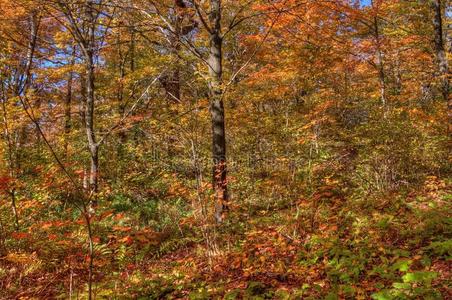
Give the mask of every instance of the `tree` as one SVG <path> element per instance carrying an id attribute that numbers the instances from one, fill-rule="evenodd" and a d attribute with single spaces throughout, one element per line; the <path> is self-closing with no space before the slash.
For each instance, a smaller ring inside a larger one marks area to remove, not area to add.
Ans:
<path id="1" fill-rule="evenodd" d="M 11 199 L 11 206 L 14 219 L 15 229 L 19 231 L 19 219 L 17 205 L 17 192 L 16 187 L 19 180 L 19 174 L 21 167 L 20 148 L 20 144 L 13 141 L 26 135 L 26 124 L 22 124 L 19 130 L 13 129 L 11 119 L 8 112 L 8 102 L 16 102 L 12 105 L 22 105 L 25 110 L 32 109 L 32 103 L 27 99 L 29 91 L 32 86 L 32 71 L 37 45 L 38 34 L 41 18 L 36 7 L 32 5 L 25 10 L 16 12 L 11 12 L 10 17 L 14 20 L 19 17 L 25 17 L 27 21 L 28 36 L 17 36 L 15 35 L 19 29 L 17 24 L 7 24 L 4 34 L 9 29 L 11 34 L 9 38 L 3 41 L 7 45 L 13 45 L 19 40 L 26 46 L 21 48 L 17 56 L 5 47 L 4 57 L 11 59 L 2 68 L 0 79 L 1 81 L 1 94 L 4 137 L 6 141 L 9 183 L 7 190 Z M 38 124 L 33 124 L 38 129 Z"/>
<path id="2" fill-rule="evenodd" d="M 57 9 L 63 13 L 67 22 L 65 26 L 71 33 L 74 39 L 80 48 L 84 59 L 85 73 L 84 91 L 86 95 L 84 107 L 84 119 L 88 148 L 90 155 L 89 189 L 90 193 L 95 194 L 98 192 L 99 178 L 99 143 L 95 128 L 95 105 L 96 101 L 95 86 L 95 72 L 96 64 L 95 60 L 98 54 L 99 40 L 102 41 L 103 35 L 109 30 L 99 31 L 99 20 L 105 13 L 102 9 L 102 4 L 91 0 L 81 4 L 77 2 L 56 1 Z"/>
<path id="3" fill-rule="evenodd" d="M 442 13 L 443 9 L 441 0 L 433 0 L 431 4 L 433 15 L 434 39 L 433 38 L 434 46 L 434 50 L 437 67 L 437 70 L 440 83 L 440 91 L 445 102 L 449 101 L 448 104 L 449 114 L 452 114 L 452 102 L 450 102 L 448 97 L 449 91 L 449 82 L 448 63 L 444 44 L 443 21 Z"/>
<path id="4" fill-rule="evenodd" d="M 386 77 L 384 67 L 384 55 L 382 51 L 382 41 L 381 34 L 379 26 L 380 21 L 378 16 L 379 10 L 380 1 L 372 1 L 373 17 L 373 28 L 374 32 L 373 34 L 375 39 L 376 57 L 376 63 L 378 70 L 378 74 L 380 85 L 380 95 L 381 101 L 383 106 L 385 106 L 387 101 L 386 98 Z"/>
<path id="5" fill-rule="evenodd" d="M 208 85 L 209 89 L 210 105 L 210 110 L 212 122 L 212 146 L 213 168 L 213 185 L 215 193 L 215 217 L 218 223 L 223 220 L 224 209 L 227 209 L 227 202 L 228 198 L 227 191 L 227 170 L 226 147 L 225 110 L 224 111 L 223 92 L 223 37 L 221 33 L 221 29 L 222 9 L 220 0 L 210 0 L 210 12 L 208 17 L 210 24 L 205 21 L 196 2 L 194 4 L 198 9 L 198 15 L 203 20 L 202 23 L 208 33 L 209 39 L 209 56 L 207 61 L 209 73 Z"/>

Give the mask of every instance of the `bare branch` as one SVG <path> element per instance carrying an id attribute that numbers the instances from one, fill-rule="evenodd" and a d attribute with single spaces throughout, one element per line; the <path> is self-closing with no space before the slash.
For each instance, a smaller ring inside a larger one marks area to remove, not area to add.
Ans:
<path id="1" fill-rule="evenodd" d="M 106 132 L 97 143 L 97 146 L 100 146 L 112 132 L 120 126 L 121 126 L 124 121 L 132 114 L 138 106 L 138 105 L 144 97 L 146 94 L 147 96 L 149 92 L 151 87 L 157 82 L 164 73 L 166 69 L 165 70 L 161 72 L 158 76 L 155 77 L 142 94 L 135 102 L 129 110 L 123 115 L 121 119 Z"/>

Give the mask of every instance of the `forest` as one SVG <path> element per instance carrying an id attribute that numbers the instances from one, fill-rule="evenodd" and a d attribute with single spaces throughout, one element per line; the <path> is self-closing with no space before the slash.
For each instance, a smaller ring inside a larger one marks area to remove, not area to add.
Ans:
<path id="1" fill-rule="evenodd" d="M 449 67 L 452 57 L 452 5 L 445 0 L 0 0 L 0 299 L 282 299 L 377 299 L 452 299 L 452 170 L 451 166 L 452 102 Z"/>

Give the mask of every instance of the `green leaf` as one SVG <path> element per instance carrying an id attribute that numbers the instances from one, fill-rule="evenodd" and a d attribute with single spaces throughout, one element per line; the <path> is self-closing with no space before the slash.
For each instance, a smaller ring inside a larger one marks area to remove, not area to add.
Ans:
<path id="1" fill-rule="evenodd" d="M 418 282 L 416 283 L 423 282 L 430 282 L 434 279 L 437 278 L 438 274 L 435 272 L 420 271 L 418 272 L 408 273 L 403 276 L 402 278 L 404 282 L 409 283 Z"/>
<path id="2" fill-rule="evenodd" d="M 394 270 L 398 270 L 403 272 L 407 272 L 409 270 L 409 266 L 412 264 L 412 260 L 402 259 L 400 259 L 392 265 L 392 269 Z"/>
<path id="3" fill-rule="evenodd" d="M 330 292 L 325 298 L 325 300 L 335 300 L 339 299 L 337 293 L 333 292 Z"/>
<path id="4" fill-rule="evenodd" d="M 290 298 L 290 293 L 288 291 L 280 289 L 281 290 L 277 290 L 276 293 L 277 299 L 284 300 L 289 300 Z"/>
<path id="5" fill-rule="evenodd" d="M 240 295 L 240 290 L 238 289 L 234 289 L 236 290 L 233 290 L 229 292 L 225 295 L 224 299 L 229 300 L 233 300 L 238 299 Z"/>
<path id="6" fill-rule="evenodd" d="M 425 249 L 431 252 L 436 255 L 441 256 L 446 256 L 444 255 L 452 256 L 452 239 L 449 239 L 445 241 L 432 242 L 429 246 L 425 247 Z"/>
<path id="7" fill-rule="evenodd" d="M 393 287 L 397 289 L 404 289 L 409 290 L 411 288 L 411 284 L 409 283 L 405 283 L 395 282 L 397 283 L 393 283 Z"/>
<path id="8" fill-rule="evenodd" d="M 393 251 L 394 255 L 395 255 L 399 257 L 406 257 L 410 256 L 411 253 L 409 251 L 401 249 L 396 249 Z"/>
<path id="9" fill-rule="evenodd" d="M 379 300 L 393 300 L 394 298 L 390 293 L 390 292 L 386 290 L 376 293 L 372 294 L 371 297 L 372 299 Z"/>

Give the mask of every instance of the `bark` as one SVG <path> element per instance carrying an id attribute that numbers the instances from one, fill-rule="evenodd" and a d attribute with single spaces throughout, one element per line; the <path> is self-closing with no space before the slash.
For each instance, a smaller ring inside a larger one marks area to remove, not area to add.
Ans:
<path id="1" fill-rule="evenodd" d="M 130 47 L 130 71 L 132 74 L 135 70 L 135 30 L 133 26 L 132 25 L 130 36 L 131 34 Z"/>
<path id="2" fill-rule="evenodd" d="M 130 43 L 129 47 L 130 67 L 130 73 L 134 73 L 135 71 L 135 64 L 136 66 L 135 60 L 136 50 L 135 52 L 136 45 L 135 47 L 136 41 L 136 36 L 134 24 L 130 24 Z M 136 90 L 136 86 L 133 86 L 131 92 L 130 97 L 131 99 L 135 99 Z"/>
<path id="3" fill-rule="evenodd" d="M 166 89 L 167 95 L 169 100 L 174 101 L 181 101 L 180 84 L 180 64 L 179 59 L 180 43 L 179 41 L 181 37 L 181 23 L 182 19 L 181 19 L 176 10 L 175 15 L 175 21 L 174 28 L 175 32 L 170 39 L 171 42 L 170 47 L 171 54 L 174 61 L 174 65 L 172 69 L 168 75 L 168 80 Z"/>
<path id="4" fill-rule="evenodd" d="M 73 72 L 71 70 L 68 75 L 66 95 L 64 105 L 64 133 L 65 137 L 64 146 L 64 154 L 67 159 L 68 156 L 68 152 L 69 136 L 71 131 L 72 125 L 71 111 L 72 95 Z M 75 53 L 73 53 L 72 56 L 70 63 L 71 67 L 74 65 L 75 61 L 74 62 L 74 57 Z"/>
<path id="5" fill-rule="evenodd" d="M 395 60 L 395 91 L 396 95 L 400 95 L 402 91 L 403 87 L 402 74 L 401 68 L 400 55 L 401 55 L 400 51 L 397 51 L 396 57 Z"/>
<path id="6" fill-rule="evenodd" d="M 21 92 L 17 94 L 26 93 L 27 90 L 31 83 L 31 70 L 33 62 L 34 53 L 36 49 L 38 29 L 38 13 L 35 11 L 33 11 L 30 16 L 30 38 L 27 51 L 26 57 L 25 76 L 25 81 L 20 89 Z"/>
<path id="7" fill-rule="evenodd" d="M 95 69 L 94 58 L 95 36 L 95 14 L 92 2 L 88 2 L 86 13 L 89 24 L 88 34 L 86 42 L 84 46 L 86 71 L 86 92 L 85 115 L 85 119 L 86 133 L 88 141 L 88 145 L 90 154 L 90 169 L 89 180 L 90 192 L 94 194 L 98 192 L 98 183 L 99 161 L 98 155 L 99 145 L 97 144 L 94 123 L 95 92 Z"/>
<path id="8" fill-rule="evenodd" d="M 124 115 L 125 111 L 124 92 L 124 81 L 126 74 L 126 57 L 123 53 L 121 47 L 121 36 L 119 32 L 117 39 L 118 49 L 119 66 L 118 64 L 119 74 L 119 81 L 117 94 L 118 108 L 118 113 L 120 118 Z M 121 143 L 120 148 L 120 150 L 122 145 L 126 140 L 126 136 L 125 131 L 121 130 L 118 135 L 119 135 L 120 141 Z"/>
<path id="9" fill-rule="evenodd" d="M 223 221 L 225 211 L 228 208 L 227 203 L 228 198 L 227 191 L 227 177 L 226 154 L 225 117 L 223 98 L 222 75 L 223 77 L 222 60 L 222 48 L 221 25 L 221 0 L 210 0 L 211 11 L 209 17 L 211 22 L 210 35 L 210 45 L 208 62 L 209 66 L 209 78 L 210 108 L 212 127 L 212 141 L 213 171 L 213 185 L 215 192 L 215 217 L 218 223 Z"/>
<path id="10" fill-rule="evenodd" d="M 180 42 L 181 36 L 183 35 L 182 28 L 182 22 L 183 18 L 180 14 L 179 11 L 185 8 L 185 6 L 183 6 L 183 2 L 175 1 L 173 9 L 174 18 L 173 27 L 173 32 L 169 33 L 168 37 L 169 43 L 169 51 L 172 61 L 171 63 L 172 65 L 170 69 L 165 76 L 160 79 L 162 85 L 165 90 L 168 103 L 176 102 L 180 102 L 181 98 L 180 87 L 180 64 L 179 60 Z"/>
<path id="11" fill-rule="evenodd" d="M 38 12 L 35 10 L 33 10 L 30 15 L 29 19 L 30 29 L 30 33 L 27 51 L 26 57 L 26 61 L 24 73 L 25 79 L 22 86 L 19 89 L 20 93 L 17 93 L 18 96 L 22 94 L 26 95 L 28 90 L 32 83 L 32 77 L 31 73 L 34 55 L 35 51 L 37 47 L 37 40 L 39 24 Z M 40 120 L 36 118 L 37 123 L 36 126 L 36 138 L 37 142 L 38 152 L 41 152 L 39 148 L 40 146 L 40 137 L 38 125 Z M 35 104 L 35 107 L 38 111 L 40 107 L 40 101 L 39 97 Z M 33 103 L 27 102 L 27 106 L 30 106 L 30 110 Z M 28 107 L 24 107 L 25 109 Z"/>
<path id="12" fill-rule="evenodd" d="M 98 161 L 98 151 L 99 147 L 97 143 L 96 138 L 94 127 L 94 66 L 90 62 L 87 66 L 88 70 L 87 75 L 86 90 L 87 88 L 87 96 L 85 108 L 85 118 L 86 132 L 88 140 L 88 145 L 90 153 L 90 173 L 89 180 L 90 192 L 97 193 L 98 189 L 98 172 L 99 168 Z"/>
<path id="13" fill-rule="evenodd" d="M 386 89 L 385 76 L 384 65 L 383 54 L 381 48 L 381 39 L 379 31 L 378 20 L 378 19 L 375 15 L 374 20 L 374 32 L 376 44 L 376 50 L 377 62 L 378 74 L 380 86 L 380 98 L 383 106 L 385 106 L 387 101 L 386 100 Z"/>
<path id="14" fill-rule="evenodd" d="M 172 58 L 173 62 L 172 63 L 173 65 L 166 76 L 162 77 L 161 81 L 166 93 L 168 102 L 170 103 L 175 102 L 180 102 L 181 98 L 180 77 L 180 72 L 179 53 L 180 47 L 179 43 L 180 35 L 179 18 L 180 17 L 176 16 L 175 27 L 175 33 L 170 39 L 171 42 L 170 47 L 170 51 Z"/>
<path id="15" fill-rule="evenodd" d="M 176 102 L 180 102 L 181 95 L 180 92 L 180 75 L 179 66 L 176 65 L 168 73 L 165 77 L 162 77 L 161 82 L 165 90 L 167 99 L 169 103 Z"/>
<path id="16" fill-rule="evenodd" d="M 440 78 L 440 87 L 442 95 L 444 101 L 448 101 L 449 88 L 448 69 L 448 64 L 444 42 L 443 34 L 442 13 L 441 0 L 433 0 L 432 3 L 433 15 L 434 37 L 434 48 L 437 66 L 439 78 Z M 451 117 L 452 109 L 452 102 L 448 102 L 448 107 L 449 117 Z"/>

